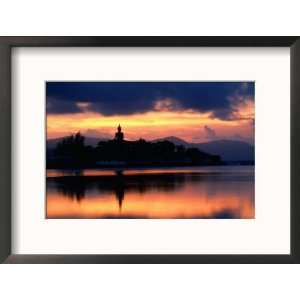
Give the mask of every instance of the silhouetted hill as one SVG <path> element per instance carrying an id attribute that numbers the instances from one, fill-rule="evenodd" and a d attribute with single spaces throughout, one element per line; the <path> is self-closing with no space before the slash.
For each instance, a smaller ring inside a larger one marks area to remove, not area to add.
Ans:
<path id="1" fill-rule="evenodd" d="M 158 140 L 167 140 L 172 142 L 176 145 L 182 145 L 186 147 L 197 147 L 198 149 L 210 154 L 219 155 L 225 161 L 254 161 L 254 147 L 251 145 L 245 142 L 233 140 L 219 140 L 203 143 L 189 143 L 179 138 L 172 136 L 168 137 L 162 138 Z"/>
<path id="2" fill-rule="evenodd" d="M 169 141 L 175 144 L 176 145 L 182 145 L 187 147 L 191 147 L 189 146 L 191 145 L 195 146 L 192 144 L 187 142 L 182 139 L 178 138 L 174 136 L 169 136 L 167 137 L 166 137 L 158 139 L 152 140 L 152 142 L 164 141 L 165 140 Z"/>

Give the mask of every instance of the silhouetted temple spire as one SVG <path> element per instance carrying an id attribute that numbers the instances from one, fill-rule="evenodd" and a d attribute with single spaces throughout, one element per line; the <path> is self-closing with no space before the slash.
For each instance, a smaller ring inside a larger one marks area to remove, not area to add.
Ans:
<path id="1" fill-rule="evenodd" d="M 123 141 L 124 137 L 124 135 L 122 131 L 121 132 L 121 128 L 120 123 L 117 128 L 117 132 L 115 134 L 115 140 L 119 141 Z"/>

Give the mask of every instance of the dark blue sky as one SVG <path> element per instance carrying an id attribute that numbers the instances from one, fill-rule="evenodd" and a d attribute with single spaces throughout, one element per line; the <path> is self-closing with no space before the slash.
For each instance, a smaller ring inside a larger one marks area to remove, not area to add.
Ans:
<path id="1" fill-rule="evenodd" d="M 190 109 L 201 112 L 211 112 L 212 116 L 222 119 L 230 119 L 238 101 L 245 101 L 245 99 L 254 99 L 254 82 L 48 82 L 46 86 L 47 104 L 47 114 L 53 114 L 76 113 L 83 111 L 84 107 L 77 104 L 80 103 L 88 103 L 88 109 L 94 112 L 98 112 L 104 115 L 127 115 L 155 110 L 155 104 L 158 100 L 167 99 L 172 99 L 177 104 L 171 109 L 176 110 Z"/>

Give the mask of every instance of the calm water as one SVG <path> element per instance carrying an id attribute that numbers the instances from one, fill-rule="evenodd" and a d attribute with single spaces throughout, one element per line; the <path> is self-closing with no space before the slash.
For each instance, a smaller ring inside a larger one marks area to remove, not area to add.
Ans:
<path id="1" fill-rule="evenodd" d="M 47 218 L 254 218 L 254 166 L 219 166 L 217 167 L 194 167 L 127 170 L 93 170 L 73 171 L 47 170 Z"/>

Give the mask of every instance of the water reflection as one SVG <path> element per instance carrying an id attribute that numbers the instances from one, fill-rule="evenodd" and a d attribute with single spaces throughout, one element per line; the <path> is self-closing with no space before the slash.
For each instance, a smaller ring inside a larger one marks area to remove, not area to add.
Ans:
<path id="1" fill-rule="evenodd" d="M 176 170 L 152 170 L 152 172 L 145 172 L 145 170 L 131 170 L 129 174 L 121 171 L 98 171 L 93 175 L 78 174 L 70 173 L 58 174 L 54 177 L 52 172 L 47 179 L 47 218 L 54 218 L 254 218 L 254 174 L 252 169 L 226 169 L 226 172 L 214 169 L 203 172 L 203 170 Z"/>

